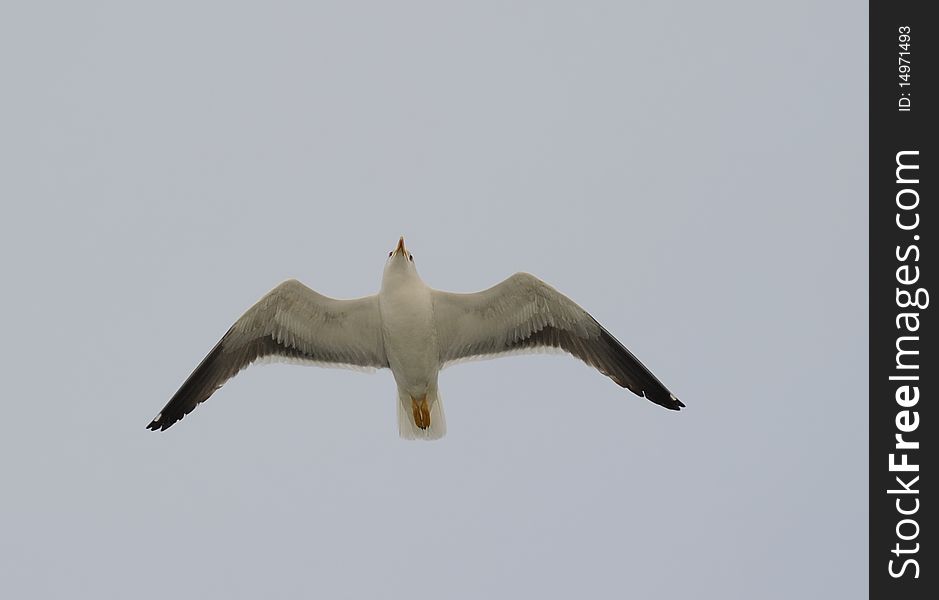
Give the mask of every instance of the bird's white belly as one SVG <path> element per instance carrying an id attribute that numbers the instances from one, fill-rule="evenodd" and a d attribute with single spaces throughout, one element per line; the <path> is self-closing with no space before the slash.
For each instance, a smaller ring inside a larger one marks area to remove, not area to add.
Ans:
<path id="1" fill-rule="evenodd" d="M 439 363 L 436 332 L 433 320 L 433 306 L 429 288 L 417 289 L 405 289 L 383 292 L 380 296 L 384 345 L 390 368 L 399 387 L 414 397 L 420 397 L 426 394 L 431 387 L 435 387 Z"/>

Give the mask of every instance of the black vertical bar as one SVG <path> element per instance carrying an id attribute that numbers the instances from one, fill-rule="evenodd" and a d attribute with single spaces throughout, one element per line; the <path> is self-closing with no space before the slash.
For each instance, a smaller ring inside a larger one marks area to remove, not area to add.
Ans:
<path id="1" fill-rule="evenodd" d="M 939 414 L 933 406 L 939 399 L 939 369 L 934 352 L 935 318 L 929 294 L 936 279 L 936 177 L 935 129 L 929 126 L 939 108 L 933 82 L 939 74 L 935 54 L 936 26 L 926 16 L 929 2 L 874 0 L 870 5 L 870 199 L 870 409 L 870 538 L 869 571 L 871 598 L 935 598 L 939 569 L 933 560 L 939 538 L 933 531 L 937 497 L 925 491 L 935 489 Z"/>

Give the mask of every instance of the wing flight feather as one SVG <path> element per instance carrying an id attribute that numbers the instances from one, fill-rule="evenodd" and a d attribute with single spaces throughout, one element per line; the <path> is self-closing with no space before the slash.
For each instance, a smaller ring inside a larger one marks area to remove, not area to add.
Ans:
<path id="1" fill-rule="evenodd" d="M 239 318 L 193 372 L 159 414 L 147 427 L 152 430 L 165 430 L 207 399 L 228 380 L 257 360 L 267 360 L 311 363 L 316 365 L 373 369 L 388 366 L 382 339 L 380 314 L 376 295 L 352 300 L 338 300 L 321 295 L 296 280 L 288 280 L 274 288 Z"/>
<path id="2" fill-rule="evenodd" d="M 574 302 L 544 282 L 527 273 L 518 273 L 493 287 L 477 293 L 465 294 L 434 291 L 434 307 L 441 363 L 446 364 L 468 359 L 493 357 L 510 353 L 555 349 L 569 353 L 601 372 L 619 385 L 668 409 L 679 410 L 684 406 L 640 361 L 589 314 Z"/>

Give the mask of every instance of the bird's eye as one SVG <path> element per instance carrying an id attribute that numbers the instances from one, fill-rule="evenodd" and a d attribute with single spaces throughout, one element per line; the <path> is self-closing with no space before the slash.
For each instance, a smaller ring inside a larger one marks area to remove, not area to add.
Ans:
<path id="1" fill-rule="evenodd" d="M 388 256 L 391 257 L 393 253 L 393 251 L 389 252 Z"/>
<path id="2" fill-rule="evenodd" d="M 413 261 L 413 255 L 409 254 L 409 259 L 412 263 Z"/>

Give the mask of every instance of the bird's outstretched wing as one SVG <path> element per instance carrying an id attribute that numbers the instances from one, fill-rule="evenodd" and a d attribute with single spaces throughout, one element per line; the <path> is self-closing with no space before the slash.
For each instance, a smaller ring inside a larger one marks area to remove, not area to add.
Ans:
<path id="1" fill-rule="evenodd" d="M 383 345 L 378 298 L 374 296 L 351 300 L 337 300 L 319 294 L 295 280 L 288 280 L 274 288 L 238 319 L 184 383 L 164 408 L 147 427 L 152 430 L 165 430 L 207 399 L 228 380 L 255 361 L 262 359 L 370 369 L 388 367 Z"/>
<path id="2" fill-rule="evenodd" d="M 441 363 L 445 364 L 466 359 L 490 357 L 517 352 L 531 352 L 546 348 L 566 351 L 606 375 L 619 385 L 668 409 L 678 410 L 684 406 L 638 359 L 582 308 L 546 283 L 527 273 L 518 273 L 493 287 L 477 293 L 465 294 L 434 291 L 433 299 Z"/>

